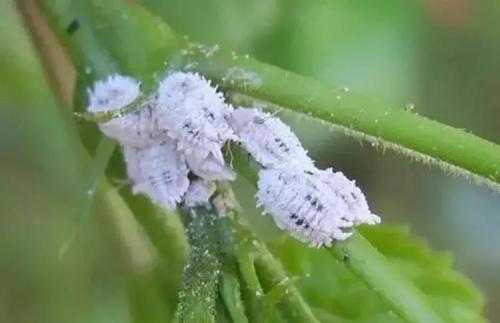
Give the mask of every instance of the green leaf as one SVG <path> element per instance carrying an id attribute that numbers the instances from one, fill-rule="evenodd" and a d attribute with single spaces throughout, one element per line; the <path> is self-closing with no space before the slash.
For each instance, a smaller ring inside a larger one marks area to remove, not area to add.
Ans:
<path id="1" fill-rule="evenodd" d="M 481 315 L 484 304 L 481 294 L 466 278 L 452 269 L 451 255 L 430 250 L 421 240 L 410 237 L 406 229 L 401 227 L 380 227 L 363 227 L 362 232 L 366 239 L 387 258 L 393 269 L 416 285 L 425 295 L 427 303 L 448 322 L 485 322 Z M 349 322 L 403 322 L 380 297 L 377 293 L 359 280 L 353 273 L 348 270 L 343 262 L 333 259 L 327 250 L 314 250 L 289 238 L 273 241 L 271 249 L 281 258 L 286 268 L 294 275 L 303 277 L 297 282 L 307 301 L 318 310 L 317 315 L 322 318 L 321 313 L 328 313 Z"/>

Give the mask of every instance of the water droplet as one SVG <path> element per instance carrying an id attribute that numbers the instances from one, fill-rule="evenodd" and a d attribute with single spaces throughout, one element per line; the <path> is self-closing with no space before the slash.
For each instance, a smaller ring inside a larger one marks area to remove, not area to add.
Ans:
<path id="1" fill-rule="evenodd" d="M 407 103 L 405 107 L 405 110 L 408 111 L 413 111 L 415 107 L 414 103 Z"/>

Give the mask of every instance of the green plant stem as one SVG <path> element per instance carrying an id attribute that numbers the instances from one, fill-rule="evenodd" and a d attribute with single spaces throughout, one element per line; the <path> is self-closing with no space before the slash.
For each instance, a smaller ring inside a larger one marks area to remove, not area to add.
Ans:
<path id="1" fill-rule="evenodd" d="M 374 291 L 379 295 L 386 304 L 393 309 L 396 314 L 406 321 L 416 323 L 443 322 L 426 301 L 420 290 L 394 270 L 385 257 L 355 230 L 354 235 L 345 241 L 335 243 L 334 247 L 330 248 L 331 252 Z M 280 267 L 274 266 L 272 256 L 266 248 L 255 261 L 261 271 L 277 280 L 273 284 L 278 284 L 285 278 Z M 234 165 L 238 172 L 254 185 L 256 176 L 255 171 L 247 160 L 246 153 L 241 149 L 235 149 L 233 153 L 234 157 Z"/>
<path id="2" fill-rule="evenodd" d="M 242 55 L 212 47 L 190 44 L 175 34 L 169 26 L 143 9 L 124 0 L 114 0 L 104 3 L 98 0 L 68 3 L 54 0 L 43 0 L 44 10 L 61 38 L 71 50 L 82 68 L 99 66 L 100 76 L 107 71 L 121 71 L 147 79 L 155 79 L 165 62 L 170 69 L 188 69 L 199 72 L 213 80 L 224 90 L 243 94 L 321 119 L 345 129 L 348 134 L 358 136 L 409 155 L 427 163 L 435 164 L 453 173 L 477 179 L 490 184 L 500 183 L 500 146 L 458 129 L 453 128 L 402 109 L 394 108 L 366 97 L 358 93 L 298 75 Z M 79 34 L 69 36 L 64 33 L 70 17 L 81 17 L 86 20 Z M 95 51 L 97 44 L 105 44 L 109 51 Z M 111 58 L 124 63 L 119 70 Z M 127 59 L 135 53 L 134 60 Z M 117 38 L 124 41 L 111 41 Z M 141 50 L 151 47 L 148 51 Z"/>
<path id="3" fill-rule="evenodd" d="M 256 271 L 255 270 L 253 251 L 246 247 L 237 247 L 239 248 L 235 251 L 238 263 L 238 266 L 243 279 L 246 283 L 249 290 L 258 297 L 263 296 L 264 293 L 259 281 Z M 241 243 L 237 245 L 241 246 Z"/>
<path id="4" fill-rule="evenodd" d="M 214 212 L 202 207 L 198 207 L 185 210 L 184 214 L 187 222 L 187 233 L 191 249 L 189 259 L 184 271 L 183 285 L 176 314 L 176 322 L 215 322 L 215 312 L 218 283 L 221 270 L 218 258 L 219 249 L 218 244 L 217 225 L 218 217 Z"/>
<path id="5" fill-rule="evenodd" d="M 272 320 L 272 311 L 275 305 L 284 299 L 289 292 L 290 288 L 293 288 L 296 281 L 297 281 L 297 277 L 288 278 L 288 277 L 279 283 L 275 285 L 272 289 L 267 292 L 265 296 L 265 307 L 264 311 L 268 321 Z"/>
<path id="6" fill-rule="evenodd" d="M 367 139 L 382 142 L 388 148 L 401 151 L 429 163 L 436 163 L 444 168 L 461 175 L 471 176 L 476 175 L 487 181 L 500 182 L 500 146 L 480 138 L 460 129 L 453 128 L 403 109 L 394 108 L 366 97 L 354 91 L 336 88 L 331 85 L 308 78 L 247 57 L 222 50 L 210 51 L 204 46 L 191 46 L 185 53 L 186 64 L 196 71 L 214 80 L 223 90 L 236 92 L 305 114 L 312 116 L 342 127 Z"/>
<path id="7" fill-rule="evenodd" d="M 354 232 L 353 236 L 345 241 L 336 242 L 335 246 L 329 250 L 337 259 L 343 263 L 356 275 L 375 291 L 379 294 L 382 299 L 402 318 L 408 322 L 422 323 L 439 322 L 444 322 L 425 301 L 425 297 L 419 289 L 393 269 L 385 257 L 375 248 L 358 232 Z"/>
<path id="8" fill-rule="evenodd" d="M 226 218 L 225 220 L 234 231 L 235 243 L 245 246 L 250 250 L 254 256 L 255 266 L 267 288 L 271 290 L 283 282 L 290 280 L 282 266 L 274 257 L 271 252 L 267 249 L 266 245 L 256 237 L 243 225 L 233 218 Z M 293 284 L 289 284 L 287 291 L 288 291 L 281 301 L 283 313 L 292 321 L 308 323 L 319 322 L 316 318 L 298 290 Z"/>
<path id="9" fill-rule="evenodd" d="M 235 322 L 248 323 L 248 320 L 245 314 L 245 309 L 243 303 L 242 304 L 240 285 L 238 279 L 232 274 L 228 272 L 224 272 L 221 278 L 221 282 L 219 290 L 225 305 L 234 323 Z"/>

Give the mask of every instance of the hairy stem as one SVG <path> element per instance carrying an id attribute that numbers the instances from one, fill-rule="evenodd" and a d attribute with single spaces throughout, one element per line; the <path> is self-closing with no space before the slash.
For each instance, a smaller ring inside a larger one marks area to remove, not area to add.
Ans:
<path id="1" fill-rule="evenodd" d="M 218 284 L 221 269 L 221 265 L 218 256 L 217 215 L 211 211 L 203 207 L 189 209 L 184 212 L 187 224 L 187 233 L 191 249 L 189 259 L 184 271 L 183 285 L 176 314 L 176 322 L 215 322 L 215 310 Z"/>
<path id="2" fill-rule="evenodd" d="M 397 150 L 421 160 L 446 168 L 446 165 L 457 167 L 449 170 L 468 177 L 481 177 L 484 181 L 500 183 L 500 146 L 480 138 L 460 129 L 453 128 L 403 109 L 393 107 L 368 98 L 361 94 L 347 89 L 340 89 L 328 84 L 311 79 L 250 58 L 221 50 L 212 51 L 202 46 L 192 46 L 185 51 L 186 64 L 221 85 L 222 89 L 236 92 L 318 118 L 366 136 L 368 140 L 379 141 L 388 148 Z"/>
<path id="3" fill-rule="evenodd" d="M 208 47 L 186 42 L 166 24 L 140 7 L 123 0 L 111 0 L 104 5 L 101 1 L 91 0 L 82 4 L 61 5 L 61 1 L 44 0 L 44 7 L 56 30 L 83 66 L 109 65 L 99 71 L 119 70 L 148 80 L 153 79 L 165 64 L 171 69 L 187 69 L 201 73 L 215 81 L 224 90 L 240 93 L 327 121 L 368 139 L 432 164 L 436 164 L 456 174 L 479 179 L 490 184 L 500 183 L 500 146 L 458 129 L 453 128 L 402 109 L 395 108 L 366 97 L 361 94 L 308 78 L 230 51 L 221 50 L 218 46 Z M 64 34 L 68 21 L 65 17 L 82 16 L 83 20 L 85 11 L 92 20 L 87 22 L 78 35 L 70 36 Z M 108 51 L 95 54 L 96 43 L 105 44 Z M 146 52 L 137 53 L 137 48 L 151 48 Z M 118 70 L 113 60 L 123 62 Z M 110 41 L 118 37 L 128 41 Z M 135 53 L 135 60 L 126 59 Z"/>
<path id="4" fill-rule="evenodd" d="M 419 289 L 393 269 L 385 257 L 375 248 L 358 232 L 354 232 L 353 236 L 345 241 L 337 242 L 333 248 L 329 248 L 332 254 L 370 287 L 379 294 L 382 299 L 402 318 L 408 322 L 422 323 L 433 322 L 444 322 L 431 308 L 425 301 L 425 297 Z"/>

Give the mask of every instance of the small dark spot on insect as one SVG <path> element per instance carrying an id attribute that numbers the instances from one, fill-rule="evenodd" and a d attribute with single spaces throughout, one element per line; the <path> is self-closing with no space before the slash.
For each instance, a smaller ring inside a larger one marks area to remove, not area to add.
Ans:
<path id="1" fill-rule="evenodd" d="M 263 124 L 265 123 L 265 119 L 259 117 L 255 117 L 253 121 L 255 122 L 253 123 L 259 124 Z"/>
<path id="2" fill-rule="evenodd" d="M 78 30 L 80 26 L 79 20 L 75 18 L 69 23 L 66 29 L 66 32 L 71 35 L 72 34 Z"/>
<path id="3" fill-rule="evenodd" d="M 311 226 L 308 224 L 307 224 L 303 227 L 306 229 L 307 229 Z"/>
<path id="4" fill-rule="evenodd" d="M 308 202 L 309 201 L 312 199 L 312 196 L 310 195 L 306 195 L 305 198 Z"/>
<path id="5" fill-rule="evenodd" d="M 304 222 L 304 220 L 302 219 L 300 219 L 296 221 L 295 224 L 301 226 Z"/>
<path id="6" fill-rule="evenodd" d="M 297 219 L 298 218 L 297 214 L 293 213 L 292 213 L 290 217 L 292 219 Z"/>
<path id="7" fill-rule="evenodd" d="M 304 171 L 304 173 L 309 175 L 313 175 L 313 172 L 309 171 Z"/>

